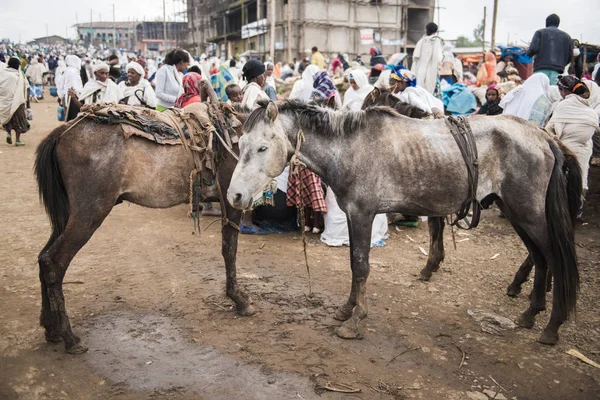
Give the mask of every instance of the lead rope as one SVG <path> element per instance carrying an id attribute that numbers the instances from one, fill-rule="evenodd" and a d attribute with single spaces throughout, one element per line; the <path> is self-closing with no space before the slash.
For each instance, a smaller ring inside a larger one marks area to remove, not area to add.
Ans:
<path id="1" fill-rule="evenodd" d="M 300 195 L 300 202 L 297 206 L 300 216 L 300 225 L 302 237 L 303 251 L 308 278 L 309 296 L 312 296 L 312 290 L 310 268 L 308 263 L 306 238 L 305 223 L 305 216 L 304 207 L 302 207 L 302 195 Z M 297 155 L 299 152 L 301 144 L 305 139 L 303 131 L 300 127 L 299 129 L 297 139 L 295 152 L 290 161 L 292 169 L 292 175 L 299 179 L 300 183 L 300 193 L 302 193 L 302 187 L 303 183 L 300 174 L 300 169 L 307 166 L 299 160 Z"/>

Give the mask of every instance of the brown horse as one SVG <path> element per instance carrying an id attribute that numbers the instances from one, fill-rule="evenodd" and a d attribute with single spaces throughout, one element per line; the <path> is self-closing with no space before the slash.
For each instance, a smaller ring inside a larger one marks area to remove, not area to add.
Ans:
<path id="1" fill-rule="evenodd" d="M 45 340 L 52 342 L 64 341 L 66 351 L 73 354 L 85 352 L 86 348 L 72 331 L 66 311 L 62 287 L 63 279 L 71 261 L 99 227 L 115 205 L 124 200 L 150 208 L 165 208 L 188 202 L 190 173 L 194 168 L 194 163 L 182 145 L 160 145 L 135 136 L 125 139 L 117 125 L 102 125 L 85 118 L 74 126 L 72 122 L 58 127 L 45 138 L 38 147 L 35 169 L 40 195 L 50 219 L 52 230 L 50 238 L 38 257 L 40 272 L 42 306 L 40 322 L 45 329 Z M 226 292 L 236 305 L 238 313 L 250 316 L 254 311 L 246 294 L 239 288 L 236 277 L 236 259 L 238 232 L 233 226 L 239 225 L 241 212 L 233 208 L 225 201 L 221 201 L 222 211 L 230 223 L 224 224 L 222 232 L 222 252 L 226 268 Z M 203 193 L 203 201 L 216 201 L 224 198 L 237 161 L 227 150 L 217 151 L 217 171 L 216 178 L 222 193 Z"/>

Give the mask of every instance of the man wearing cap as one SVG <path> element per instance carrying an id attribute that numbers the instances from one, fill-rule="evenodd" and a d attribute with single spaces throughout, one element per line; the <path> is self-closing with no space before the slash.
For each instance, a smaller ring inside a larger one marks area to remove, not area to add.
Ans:
<path id="1" fill-rule="evenodd" d="M 548 76 L 551 85 L 557 84 L 559 74 L 563 72 L 565 67 L 571 60 L 573 53 L 573 43 L 571 37 L 565 32 L 558 29 L 560 22 L 559 16 L 555 14 L 551 14 L 546 19 L 546 28 L 536 31 L 531 41 L 530 47 L 527 51 L 527 56 L 534 57 L 534 72 L 540 72 Z"/>

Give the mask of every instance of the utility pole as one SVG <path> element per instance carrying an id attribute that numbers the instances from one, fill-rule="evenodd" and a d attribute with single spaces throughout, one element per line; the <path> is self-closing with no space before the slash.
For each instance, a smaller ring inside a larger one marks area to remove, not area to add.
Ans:
<path id="1" fill-rule="evenodd" d="M 47 39 L 49 35 L 48 34 L 48 25 L 46 22 L 46 37 Z"/>
<path id="2" fill-rule="evenodd" d="M 90 46 L 93 42 L 94 38 L 93 31 L 92 20 L 93 18 L 92 11 L 90 8 L 90 44 L 89 42 Z"/>
<path id="3" fill-rule="evenodd" d="M 270 0 L 271 6 L 271 27 L 270 48 L 270 54 L 271 60 L 274 64 L 275 58 L 275 30 L 276 8 L 276 4 L 275 0 Z"/>
<path id="4" fill-rule="evenodd" d="M 116 48 L 116 27 L 115 10 L 115 5 L 113 2 L 113 49 Z"/>
<path id="5" fill-rule="evenodd" d="M 292 17 L 292 0 L 288 0 L 287 5 L 287 22 L 288 28 L 287 26 L 288 36 L 287 45 L 288 49 L 287 54 L 287 63 L 291 62 L 292 58 L 292 21 L 291 23 Z"/>
<path id="6" fill-rule="evenodd" d="M 164 38 L 163 43 L 165 53 L 166 52 L 167 44 L 167 34 L 166 15 L 166 9 L 165 0 L 163 0 L 163 34 Z"/>
<path id="7" fill-rule="evenodd" d="M 484 6 L 484 13 L 483 22 L 482 41 L 482 49 L 485 53 L 485 40 L 486 22 L 486 11 L 487 7 Z"/>
<path id="8" fill-rule="evenodd" d="M 495 48 L 496 40 L 496 22 L 497 18 L 498 0 L 494 0 L 493 18 L 492 23 L 491 44 L 491 48 L 492 52 Z"/>

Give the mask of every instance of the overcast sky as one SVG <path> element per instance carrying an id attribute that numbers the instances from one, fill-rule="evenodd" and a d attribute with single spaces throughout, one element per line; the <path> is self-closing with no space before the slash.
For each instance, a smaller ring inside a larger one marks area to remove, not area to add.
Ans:
<path id="1" fill-rule="evenodd" d="M 600 0 L 499 0 L 497 31 L 497 43 L 506 43 L 509 34 L 512 41 L 529 42 L 535 30 L 544 27 L 546 16 L 554 12 L 561 17 L 561 28 L 573 37 L 591 43 L 600 44 L 600 30 L 597 26 L 597 20 L 600 13 Z M 26 41 L 46 35 L 46 24 L 50 35 L 75 37 L 75 30 L 70 28 L 76 21 L 76 15 L 79 22 L 89 22 L 91 9 L 93 20 L 112 20 L 112 2 L 92 0 L 1 0 L 2 8 L 0 15 L 0 37 Z M 443 38 L 454 39 L 460 35 L 472 36 L 472 31 L 479 23 L 483 16 L 483 7 L 487 6 L 487 23 L 486 38 L 490 38 L 492 17 L 493 0 L 440 0 L 440 27 Z M 162 0 L 128 0 L 115 3 L 117 20 L 154 20 L 162 17 Z M 168 19 L 185 10 L 185 2 L 181 0 L 166 0 L 166 9 Z"/>

